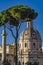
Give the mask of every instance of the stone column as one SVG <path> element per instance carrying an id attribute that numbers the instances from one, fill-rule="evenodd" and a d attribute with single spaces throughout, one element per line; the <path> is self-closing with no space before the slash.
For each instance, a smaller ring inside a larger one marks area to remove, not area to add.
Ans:
<path id="1" fill-rule="evenodd" d="M 5 28 L 2 32 L 2 63 L 5 59 L 6 61 L 6 33 Z"/>

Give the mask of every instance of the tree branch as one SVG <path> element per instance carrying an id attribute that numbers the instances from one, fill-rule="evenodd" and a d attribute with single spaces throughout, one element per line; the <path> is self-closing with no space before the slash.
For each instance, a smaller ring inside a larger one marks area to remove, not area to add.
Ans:
<path id="1" fill-rule="evenodd" d="M 8 28 L 11 33 L 13 37 L 13 38 L 17 39 L 16 38 L 11 28 L 10 26 L 10 28 L 6 26 L 7 30 Z"/>

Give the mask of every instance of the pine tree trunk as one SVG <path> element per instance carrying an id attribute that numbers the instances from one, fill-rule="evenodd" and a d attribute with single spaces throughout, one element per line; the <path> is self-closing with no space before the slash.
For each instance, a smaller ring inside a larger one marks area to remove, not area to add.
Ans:
<path id="1" fill-rule="evenodd" d="M 16 37 L 15 41 L 16 47 L 16 65 L 17 65 L 18 61 L 17 51 L 18 47 L 18 43 L 17 45 L 18 41 L 18 27 L 16 27 Z"/>

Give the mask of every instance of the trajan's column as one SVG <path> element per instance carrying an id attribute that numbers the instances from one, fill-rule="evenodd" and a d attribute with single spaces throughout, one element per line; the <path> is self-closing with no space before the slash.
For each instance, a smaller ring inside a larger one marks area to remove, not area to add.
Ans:
<path id="1" fill-rule="evenodd" d="M 2 32 L 2 63 L 5 59 L 6 61 L 6 32 L 5 28 Z"/>

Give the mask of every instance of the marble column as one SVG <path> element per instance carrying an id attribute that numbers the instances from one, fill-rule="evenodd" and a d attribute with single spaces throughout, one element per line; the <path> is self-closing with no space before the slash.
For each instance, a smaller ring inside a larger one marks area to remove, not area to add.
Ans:
<path id="1" fill-rule="evenodd" d="M 2 32 L 2 63 L 5 59 L 6 61 L 6 32 L 5 28 Z"/>

